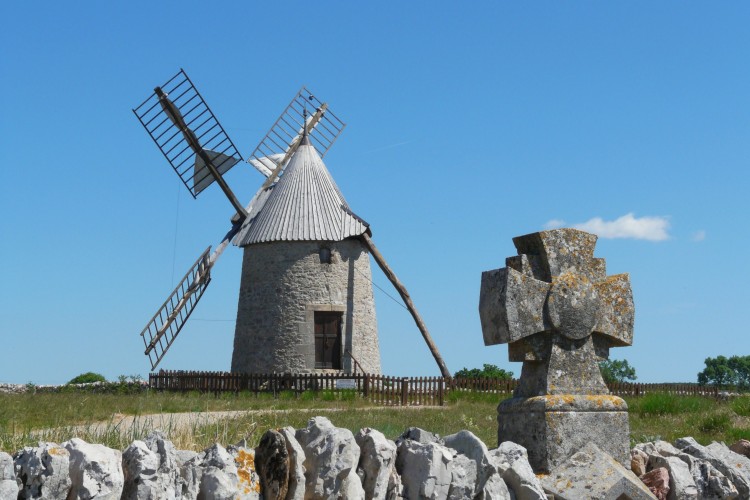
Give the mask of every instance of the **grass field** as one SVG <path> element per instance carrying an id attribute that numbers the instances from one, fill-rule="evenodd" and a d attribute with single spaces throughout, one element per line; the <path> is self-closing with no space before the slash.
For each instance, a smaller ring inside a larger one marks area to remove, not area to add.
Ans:
<path id="1" fill-rule="evenodd" d="M 61 442 L 76 436 L 123 450 L 133 439 L 144 437 L 150 429 L 142 416 L 162 413 L 203 412 L 238 410 L 265 410 L 261 413 L 249 413 L 239 418 L 194 424 L 188 429 L 164 429 L 179 449 L 202 449 L 217 441 L 225 445 L 245 439 L 254 446 L 266 430 L 290 425 L 296 428 L 303 427 L 311 416 L 328 416 L 336 426 L 348 428 L 354 432 L 364 427 L 375 427 L 392 440 L 412 425 L 444 435 L 468 428 L 492 448 L 496 445 L 496 406 L 502 396 L 484 393 L 449 393 L 444 407 L 405 408 L 372 406 L 354 393 L 338 392 L 305 393 L 299 398 L 290 393 L 281 393 L 277 399 L 269 395 L 229 394 L 219 395 L 146 392 L 131 394 L 96 394 L 71 391 L 60 393 L 0 395 L 0 450 L 10 453 L 41 440 Z M 651 394 L 637 398 L 626 398 L 630 407 L 631 443 L 661 439 L 672 441 L 676 438 L 689 435 L 706 444 L 714 440 L 732 443 L 741 438 L 750 439 L 750 395 L 722 401 L 701 397 Z M 120 415 L 136 415 L 142 417 L 124 429 L 117 421 Z M 103 421 L 110 424 L 94 427 L 94 423 Z"/>

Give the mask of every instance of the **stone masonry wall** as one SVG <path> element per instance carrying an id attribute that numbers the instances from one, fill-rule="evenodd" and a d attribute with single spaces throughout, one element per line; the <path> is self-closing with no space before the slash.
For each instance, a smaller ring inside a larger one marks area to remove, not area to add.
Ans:
<path id="1" fill-rule="evenodd" d="M 315 371 L 314 336 L 314 311 L 342 311 L 342 363 L 344 372 L 353 372 L 353 362 L 343 351 L 348 348 L 367 373 L 380 373 L 381 368 L 369 255 L 357 239 L 348 239 L 340 242 L 276 242 L 252 245 L 245 248 L 243 262 L 232 364 L 231 371 L 254 373 L 285 372 L 307 373 Z M 319 253 L 322 246 L 331 249 L 331 264 L 321 264 Z"/>

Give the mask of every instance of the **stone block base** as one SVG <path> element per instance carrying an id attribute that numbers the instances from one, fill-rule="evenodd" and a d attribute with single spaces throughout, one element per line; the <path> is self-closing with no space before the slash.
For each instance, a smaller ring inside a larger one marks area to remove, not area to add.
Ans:
<path id="1" fill-rule="evenodd" d="M 498 408 L 498 444 L 509 440 L 527 448 L 530 464 L 536 473 L 548 473 L 588 443 L 593 443 L 628 469 L 630 465 L 629 446 L 629 422 L 626 402 L 619 397 L 608 395 L 549 395 L 526 398 L 517 397 L 501 402 Z"/>

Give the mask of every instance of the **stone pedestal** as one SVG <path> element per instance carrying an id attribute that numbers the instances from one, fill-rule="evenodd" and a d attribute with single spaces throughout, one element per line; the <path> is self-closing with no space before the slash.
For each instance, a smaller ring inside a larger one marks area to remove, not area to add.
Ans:
<path id="1" fill-rule="evenodd" d="M 530 464 L 536 473 L 549 473 L 574 453 L 589 443 L 593 443 L 628 469 L 630 468 L 629 443 L 629 422 L 626 402 L 619 397 L 608 395 L 546 395 L 531 397 L 517 397 L 501 402 L 498 408 L 498 442 L 512 441 L 527 448 Z"/>

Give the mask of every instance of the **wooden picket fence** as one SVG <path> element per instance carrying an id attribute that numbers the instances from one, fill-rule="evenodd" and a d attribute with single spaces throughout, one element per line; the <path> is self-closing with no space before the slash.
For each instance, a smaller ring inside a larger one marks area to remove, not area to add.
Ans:
<path id="1" fill-rule="evenodd" d="M 299 394 L 306 391 L 353 391 L 377 404 L 397 406 L 440 406 L 444 405 L 445 381 L 442 377 L 393 377 L 380 375 L 360 374 L 250 374 L 223 372 L 163 371 L 149 374 L 149 388 L 170 391 L 231 392 L 249 391 L 255 393 L 271 393 L 275 395 L 283 391 L 287 391 Z"/>
<path id="2" fill-rule="evenodd" d="M 276 395 L 284 390 L 298 394 L 307 391 L 353 391 L 376 404 L 391 406 L 443 406 L 447 391 L 464 391 L 487 392 L 510 396 L 517 387 L 518 380 L 448 378 L 436 377 L 395 377 L 382 375 L 325 373 L 317 374 L 249 374 L 225 372 L 163 371 L 149 374 L 149 388 L 169 391 L 232 392 L 272 393 Z M 619 396 L 640 396 L 650 393 L 719 397 L 722 393 L 715 387 L 684 383 L 665 383 L 657 384 L 635 383 L 617 383 L 609 385 L 610 393 Z"/>

